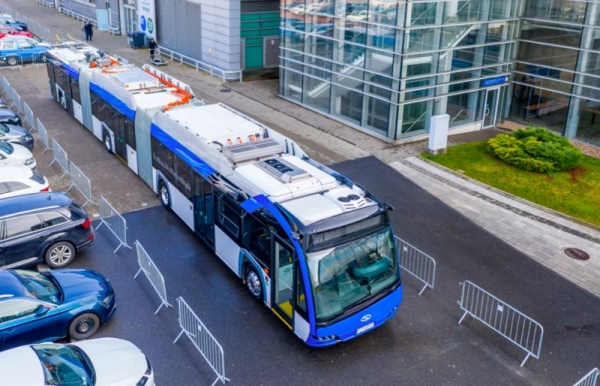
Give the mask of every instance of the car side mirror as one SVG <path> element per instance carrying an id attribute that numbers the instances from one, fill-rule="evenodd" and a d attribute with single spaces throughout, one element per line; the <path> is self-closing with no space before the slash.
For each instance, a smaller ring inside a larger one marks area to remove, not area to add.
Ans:
<path id="1" fill-rule="evenodd" d="M 35 315 L 39 317 L 44 315 L 48 312 L 50 308 L 43 306 L 45 305 L 40 305 L 36 308 L 35 313 Z"/>

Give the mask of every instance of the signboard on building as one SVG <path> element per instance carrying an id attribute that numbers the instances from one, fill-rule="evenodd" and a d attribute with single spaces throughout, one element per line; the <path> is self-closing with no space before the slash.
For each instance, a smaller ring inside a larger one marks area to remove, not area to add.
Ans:
<path id="1" fill-rule="evenodd" d="M 483 79 L 481 82 L 481 87 L 489 87 L 491 86 L 500 85 L 508 82 L 508 76 L 503 75 L 498 77 L 493 78 Z"/>
<path id="2" fill-rule="evenodd" d="M 146 33 L 147 36 L 150 36 L 156 39 L 156 29 L 155 6 L 155 0 L 138 0 L 138 25 L 140 26 L 140 30 Z"/>

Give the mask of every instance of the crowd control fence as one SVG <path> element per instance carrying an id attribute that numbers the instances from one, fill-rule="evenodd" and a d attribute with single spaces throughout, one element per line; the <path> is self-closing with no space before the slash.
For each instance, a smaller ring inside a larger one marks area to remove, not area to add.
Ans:
<path id="1" fill-rule="evenodd" d="M 137 253 L 138 263 L 140 268 L 134 277 L 134 281 L 142 270 L 145 275 L 161 299 L 161 304 L 155 312 L 155 316 L 163 306 L 172 307 L 168 302 L 167 298 L 165 282 L 163 276 L 153 261 L 139 242 L 136 240 L 135 244 Z"/>
<path id="2" fill-rule="evenodd" d="M 33 112 L 26 102 L 23 102 L 23 111 L 25 116 L 25 120 L 29 125 L 32 131 L 35 129 L 35 123 L 34 116 Z"/>
<path id="3" fill-rule="evenodd" d="M 600 380 L 600 371 L 597 367 L 587 374 L 580 380 L 575 384 L 572 386 L 596 386 L 598 381 L 599 378 Z"/>
<path id="4" fill-rule="evenodd" d="M 16 108 L 18 114 L 19 113 L 22 111 L 21 98 L 14 88 L 11 89 L 11 94 L 12 104 L 10 108 Z"/>
<path id="5" fill-rule="evenodd" d="M 11 87 L 9 82 L 7 78 L 3 76 L 2 78 L 3 88 L 3 92 L 6 98 L 9 98 L 10 96 Z"/>
<path id="6" fill-rule="evenodd" d="M 521 368 L 530 357 L 539 358 L 543 336 L 543 327 L 537 322 L 531 318 L 469 281 L 461 282 L 462 292 L 459 304 L 464 313 L 458 323 L 462 322 L 466 315 L 470 315 L 513 343 L 527 352 L 525 359 L 521 363 Z"/>
<path id="7" fill-rule="evenodd" d="M 177 342 L 181 336 L 185 333 L 195 346 L 215 373 L 217 377 L 211 386 L 213 386 L 220 380 L 224 385 L 229 379 L 225 377 L 225 370 L 224 353 L 222 347 L 219 343 L 185 301 L 181 296 L 176 299 L 178 306 L 178 321 L 181 328 L 181 331 L 173 343 Z"/>
<path id="8" fill-rule="evenodd" d="M 399 252 L 399 255 L 401 268 L 422 282 L 424 285 L 419 294 L 420 296 L 426 288 L 433 289 L 435 284 L 436 264 L 435 260 L 431 257 L 398 237 L 395 237 L 396 246 Z"/>
<path id="9" fill-rule="evenodd" d="M 38 139 L 40 139 L 43 144 L 44 144 L 45 148 L 42 154 L 46 152 L 49 148 L 50 150 L 50 145 L 48 137 L 48 133 L 45 127 L 42 123 L 38 117 L 37 122 Z"/>
<path id="10" fill-rule="evenodd" d="M 64 150 L 58 143 L 55 139 L 52 139 L 52 146 L 51 146 L 53 153 L 53 159 L 50 166 L 56 162 L 60 165 L 64 172 L 59 179 L 61 179 L 69 173 L 69 163 L 67 154 Z"/>
<path id="11" fill-rule="evenodd" d="M 102 195 L 100 195 L 99 202 L 99 216 L 101 221 L 96 230 L 98 230 L 104 223 L 113 234 L 119 240 L 119 244 L 113 253 L 115 253 L 123 246 L 131 249 L 126 240 L 127 226 L 126 221 L 108 202 Z"/>
<path id="12" fill-rule="evenodd" d="M 68 191 L 74 187 L 87 199 L 83 205 L 84 207 L 89 202 L 95 204 L 93 200 L 92 190 L 90 181 L 88 177 L 71 161 L 69 164 L 69 174 L 71 178 L 71 184 L 67 190 Z"/>

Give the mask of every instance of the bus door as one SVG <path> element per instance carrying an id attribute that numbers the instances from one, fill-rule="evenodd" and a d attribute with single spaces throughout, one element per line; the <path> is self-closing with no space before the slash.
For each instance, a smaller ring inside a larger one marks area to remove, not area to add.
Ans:
<path id="1" fill-rule="evenodd" d="M 293 290 L 294 286 L 294 251 L 292 247 L 280 237 L 273 233 L 272 254 L 273 279 L 272 292 L 272 305 L 275 312 L 292 328 L 294 304 Z"/>
<path id="2" fill-rule="evenodd" d="M 194 208 L 194 227 L 195 231 L 200 238 L 207 243 L 210 248 L 214 250 L 214 194 L 212 184 L 203 177 L 194 171 L 193 174 L 193 199 L 192 197 Z"/>
<path id="3" fill-rule="evenodd" d="M 114 114 L 111 127 L 114 134 L 115 154 L 122 160 L 127 164 L 127 152 L 126 133 L 125 126 L 122 114 Z"/>

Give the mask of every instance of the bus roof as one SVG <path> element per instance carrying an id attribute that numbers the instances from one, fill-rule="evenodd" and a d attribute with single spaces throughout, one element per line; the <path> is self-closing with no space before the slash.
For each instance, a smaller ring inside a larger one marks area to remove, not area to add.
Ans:
<path id="1" fill-rule="evenodd" d="M 187 157 L 210 166 L 210 168 L 199 168 L 198 173 L 208 170 L 214 170 L 229 181 L 246 196 L 265 195 L 272 201 L 279 203 L 302 224 L 308 225 L 339 214 L 377 204 L 367 197 L 366 192 L 356 185 L 347 185 L 337 179 L 332 171 L 309 158 L 294 141 L 223 104 L 195 106 L 186 105 L 154 115 L 154 130 L 161 130 L 166 134 L 161 140 L 172 140 L 184 145 L 188 152 Z"/>
<path id="2" fill-rule="evenodd" d="M 175 105 L 188 103 L 195 96 L 189 86 L 165 74 L 159 70 L 147 65 L 140 68 L 130 64 L 121 58 L 111 56 L 85 43 L 73 40 L 55 46 L 52 50 L 47 51 L 50 57 L 57 61 L 81 83 L 83 73 L 88 73 L 90 81 L 99 88 L 93 91 L 104 90 L 124 103 L 133 111 L 142 108 L 146 109 L 165 108 Z"/>

